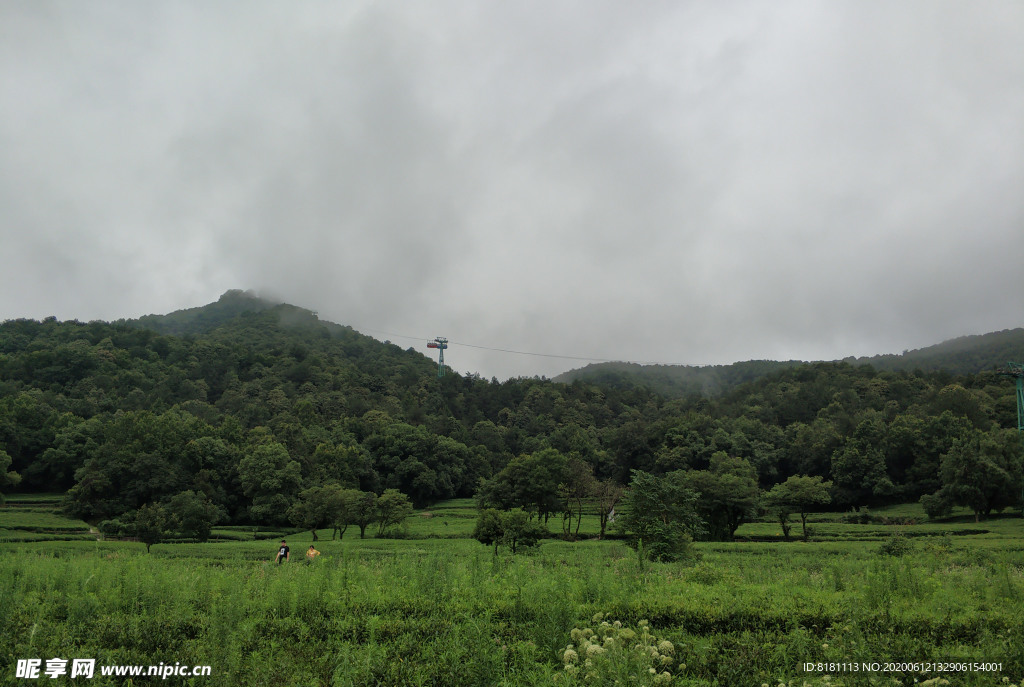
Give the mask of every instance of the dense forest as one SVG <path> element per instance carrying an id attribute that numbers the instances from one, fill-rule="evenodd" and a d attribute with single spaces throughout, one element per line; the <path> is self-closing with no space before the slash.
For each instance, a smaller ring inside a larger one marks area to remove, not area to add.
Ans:
<path id="1" fill-rule="evenodd" d="M 692 394 L 718 395 L 736 386 L 784 369 L 806 365 L 804 361 L 774 361 L 758 360 L 725 365 L 692 366 L 680 365 L 645 365 L 621 362 L 597 363 L 569 371 L 555 377 L 554 381 L 569 383 L 579 380 L 609 386 L 623 387 L 645 386 L 668 398 L 686 397 Z M 967 375 L 1002 367 L 1008 360 L 1019 360 L 1024 352 L 1024 329 L 1019 328 L 981 335 L 965 336 L 924 348 L 905 351 L 901 354 L 886 354 L 860 358 L 848 357 L 841 361 L 856 366 L 869 365 L 879 371 L 940 372 L 959 375 Z"/>
<path id="2" fill-rule="evenodd" d="M 177 498 L 200 498 L 232 523 L 284 523 L 300 495 L 325 484 L 376 493 L 398 489 L 420 507 L 454 496 L 493 495 L 494 505 L 526 507 L 543 514 L 572 509 L 575 474 L 607 486 L 627 483 L 636 470 L 655 475 L 684 474 L 707 494 L 752 489 L 755 497 L 795 476 L 819 477 L 828 484 L 832 508 L 847 509 L 930 497 L 937 513 L 941 502 L 971 504 L 981 516 L 1019 503 L 1022 455 L 1016 434 L 1017 412 L 1013 381 L 994 372 L 996 361 L 969 347 L 957 353 L 975 362 L 973 372 L 891 369 L 846 362 L 745 364 L 719 371 L 713 394 L 702 386 L 682 395 L 668 395 L 640 384 L 522 378 L 501 382 L 453 373 L 437 378 L 435 363 L 421 353 L 367 337 L 347 327 L 320 321 L 315 313 L 232 290 L 213 305 L 130 321 L 102 322 L 11 320 L 0 325 L 0 474 L 11 472 L 4 490 L 65 491 L 67 512 L 95 523 Z M 1024 359 L 1024 346 L 1018 336 L 998 353 L 1006 359 Z"/>

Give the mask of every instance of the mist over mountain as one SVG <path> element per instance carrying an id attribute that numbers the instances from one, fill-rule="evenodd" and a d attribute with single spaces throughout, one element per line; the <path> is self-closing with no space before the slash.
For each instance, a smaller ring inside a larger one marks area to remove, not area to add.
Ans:
<path id="1" fill-rule="evenodd" d="M 745 361 L 728 365 L 696 366 L 646 365 L 621 362 L 598 363 L 575 369 L 554 377 L 554 381 L 568 383 L 578 380 L 621 388 L 643 386 L 667 397 L 684 397 L 692 394 L 715 395 L 737 386 L 785 369 L 809 364 L 805 361 Z M 966 375 L 989 371 L 1003 366 L 1010 361 L 1024 360 L 1024 329 L 1018 328 L 980 335 L 964 336 L 927 347 L 897 354 L 883 354 L 867 357 L 846 357 L 841 361 L 853 365 L 869 365 L 878 370 L 940 372 L 955 375 Z"/>
<path id="2" fill-rule="evenodd" d="M 568 371 L 552 378 L 554 382 L 567 383 L 580 380 L 607 386 L 627 386 L 641 383 L 663 396 L 678 397 L 693 394 L 716 395 L 726 390 L 781 370 L 820 361 L 785 360 L 750 360 L 724 365 L 699 366 L 646 364 L 623 362 L 595 363 Z M 1024 359 L 1024 327 L 983 334 L 963 336 L 930 346 L 901 353 L 842 358 L 842 362 L 854 365 L 870 365 L 878 370 L 942 371 L 952 374 L 973 374 L 1003 366 L 1007 361 Z M 351 327 L 321 320 L 317 312 L 259 295 L 251 290 L 232 289 L 226 292 L 215 302 L 162 315 L 148 315 L 123 322 L 128 325 L 175 335 L 197 334 L 207 332 L 245 313 L 256 313 L 273 310 L 284 324 L 296 326 L 319 326 L 335 334 L 354 331 Z"/>

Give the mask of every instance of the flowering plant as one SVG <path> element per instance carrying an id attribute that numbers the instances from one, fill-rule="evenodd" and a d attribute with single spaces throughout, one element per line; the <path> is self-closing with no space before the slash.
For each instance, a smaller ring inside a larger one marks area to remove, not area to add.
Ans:
<path id="1" fill-rule="evenodd" d="M 594 627 L 574 628 L 571 632 L 572 641 L 563 652 L 563 684 L 590 685 L 667 685 L 674 679 L 669 669 L 684 669 L 683 665 L 677 666 L 674 658 L 676 649 L 672 642 L 657 637 L 646 620 L 641 620 L 635 630 L 625 626 L 620 621 L 609 621 L 603 613 L 597 613 L 592 620 Z"/>

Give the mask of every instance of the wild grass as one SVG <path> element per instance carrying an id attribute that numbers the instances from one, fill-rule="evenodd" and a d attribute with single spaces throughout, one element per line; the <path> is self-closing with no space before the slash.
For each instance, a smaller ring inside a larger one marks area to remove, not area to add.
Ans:
<path id="1" fill-rule="evenodd" d="M 363 540 L 347 538 L 317 544 L 323 558 L 308 566 L 296 560 L 280 567 L 269 562 L 275 553 L 264 541 L 158 545 L 146 556 L 143 545 L 123 542 L 44 542 L 5 546 L 0 561 L 0 653 L 13 658 L 76 655 L 113 663 L 187 662 L 213 665 L 215 674 L 203 684 L 551 684 L 562 669 L 562 654 L 572 631 L 601 611 L 633 626 L 644 618 L 679 648 L 672 667 L 675 684 L 757 684 L 809 678 L 799 669 L 803 661 L 907 660 L 943 657 L 1003 662 L 1003 673 L 960 677 L 956 684 L 1000 684 L 1001 677 L 1024 677 L 1022 618 L 1024 579 L 1020 553 L 952 543 L 917 549 L 899 558 L 878 556 L 876 543 L 745 543 L 702 545 L 703 561 L 691 567 L 674 564 L 638 565 L 633 553 L 618 542 L 547 542 L 528 555 L 499 555 L 471 540 Z M 289 540 L 299 554 L 309 535 Z M 848 675 L 836 684 L 868 684 Z"/>
<path id="2" fill-rule="evenodd" d="M 273 565 L 277 542 L 252 539 L 251 528 L 221 528 L 240 537 L 231 541 L 156 544 L 148 556 L 142 543 L 87 540 L 0 543 L 0 655 L 4 656 L 0 684 L 14 684 L 13 665 L 18 658 L 86 657 L 103 664 L 184 663 L 213 666 L 213 676 L 192 681 L 195 685 L 503 685 L 604 684 L 565 674 L 564 654 L 574 628 L 586 627 L 598 611 L 635 629 L 643 619 L 673 647 L 670 685 L 826 684 L 822 673 L 802 671 L 803 662 L 967 660 L 1002 663 L 1001 672 L 900 675 L 831 674 L 830 685 L 884 684 L 892 676 L 902 684 L 942 677 L 957 685 L 1019 684 L 1024 672 L 1024 520 L 1007 518 L 985 522 L 986 535 L 959 535 L 947 533 L 956 523 L 933 524 L 896 556 L 879 553 L 889 534 L 906 528 L 819 522 L 821 541 L 745 541 L 697 544 L 703 558 L 696 565 L 639 563 L 634 552 L 618 541 L 546 541 L 539 547 L 511 557 L 469 539 L 443 535 L 473 522 L 471 502 L 440 504 L 429 518 L 415 515 L 406 539 L 359 539 L 357 529 L 332 542 L 329 530 L 319 531 L 321 558 L 306 566 L 302 553 L 312 540 L 309 532 L 287 533 L 294 559 L 286 565 Z M 844 535 L 848 528 L 863 527 L 860 538 Z"/>

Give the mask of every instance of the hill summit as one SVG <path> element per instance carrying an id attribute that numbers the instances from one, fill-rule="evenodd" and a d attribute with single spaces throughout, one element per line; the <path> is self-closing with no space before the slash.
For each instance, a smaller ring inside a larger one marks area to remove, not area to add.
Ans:
<path id="1" fill-rule="evenodd" d="M 593 364 L 555 376 L 554 381 L 568 383 L 578 380 L 618 388 L 642 386 L 667 397 L 680 398 L 695 394 L 709 396 L 718 395 L 738 386 L 783 370 L 809 364 L 798 360 L 781 361 L 753 360 L 726 365 L 700 366 L 651 365 L 619 362 Z M 984 334 L 959 337 L 935 345 L 898 354 L 885 354 L 868 357 L 848 357 L 838 361 L 857 366 L 869 365 L 878 370 L 914 372 L 940 372 L 956 375 L 975 374 L 1001 367 L 1011 360 L 1024 360 L 1024 329 L 1017 328 Z"/>

